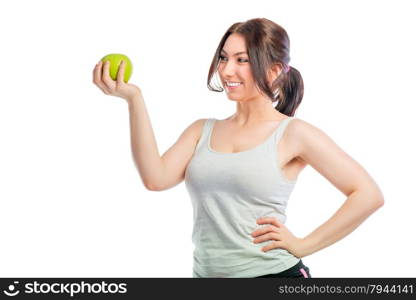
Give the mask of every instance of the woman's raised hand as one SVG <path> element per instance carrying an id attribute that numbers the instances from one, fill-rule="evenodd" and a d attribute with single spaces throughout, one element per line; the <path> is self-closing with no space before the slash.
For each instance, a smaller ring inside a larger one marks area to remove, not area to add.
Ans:
<path id="1" fill-rule="evenodd" d="M 135 85 L 123 82 L 124 75 L 126 63 L 122 60 L 118 71 L 116 80 L 114 80 L 110 77 L 109 73 L 110 61 L 105 61 L 104 65 L 101 60 L 95 67 L 93 71 L 93 83 L 99 87 L 106 95 L 110 95 L 122 98 L 128 102 L 136 96 L 141 96 L 141 89 Z"/>

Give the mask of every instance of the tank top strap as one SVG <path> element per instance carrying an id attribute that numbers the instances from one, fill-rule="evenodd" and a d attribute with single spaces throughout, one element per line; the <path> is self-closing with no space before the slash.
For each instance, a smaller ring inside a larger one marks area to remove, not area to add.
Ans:
<path id="1" fill-rule="evenodd" d="M 197 150 L 203 146 L 205 146 L 208 141 L 208 139 L 214 123 L 214 118 L 208 118 L 205 122 L 203 127 L 202 130 L 200 138 L 196 147 L 196 151 Z M 205 148 L 207 147 L 203 147 L 203 149 Z"/>
<path id="2" fill-rule="evenodd" d="M 294 117 L 288 117 L 281 121 L 280 124 L 279 124 L 274 136 L 274 145 L 276 145 L 280 140 L 283 135 L 284 132 L 286 128 L 290 121 L 294 119 Z"/>

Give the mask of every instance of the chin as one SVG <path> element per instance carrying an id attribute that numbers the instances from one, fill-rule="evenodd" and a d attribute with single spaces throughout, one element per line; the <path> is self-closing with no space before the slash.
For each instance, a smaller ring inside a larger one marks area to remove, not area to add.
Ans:
<path id="1" fill-rule="evenodd" d="M 240 99 L 236 99 L 236 98 L 232 96 L 228 96 L 227 94 L 227 98 L 232 101 L 242 101 Z"/>

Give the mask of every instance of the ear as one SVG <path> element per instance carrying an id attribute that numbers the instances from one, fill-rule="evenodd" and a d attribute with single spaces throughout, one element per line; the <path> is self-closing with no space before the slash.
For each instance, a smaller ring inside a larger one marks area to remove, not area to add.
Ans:
<path id="1" fill-rule="evenodd" d="M 268 75 L 269 84 L 270 84 L 279 77 L 282 71 L 282 67 L 280 63 L 277 63 L 273 65 L 272 68 L 270 68 Z"/>

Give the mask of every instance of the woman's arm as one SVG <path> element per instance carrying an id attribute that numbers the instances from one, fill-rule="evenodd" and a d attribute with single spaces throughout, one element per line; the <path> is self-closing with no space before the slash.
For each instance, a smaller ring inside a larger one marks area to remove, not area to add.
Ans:
<path id="1" fill-rule="evenodd" d="M 133 157 L 136 167 L 146 188 L 152 189 L 151 183 L 162 176 L 163 170 L 162 161 L 158 151 L 157 145 L 148 114 L 145 105 L 140 88 L 133 84 L 124 82 L 124 74 L 126 66 L 124 60 L 120 65 L 115 81 L 109 76 L 110 61 L 105 62 L 99 61 L 96 65 L 93 71 L 93 83 L 97 85 L 105 94 L 122 98 L 127 101 L 129 109 L 131 136 L 131 141 Z"/>
<path id="2" fill-rule="evenodd" d="M 356 228 L 368 217 L 384 204 L 384 198 L 381 191 L 378 186 L 365 169 L 340 148 L 337 144 L 321 130 L 302 120 L 297 119 L 287 128 L 293 132 L 289 136 L 295 137 L 293 141 L 297 143 L 298 154 L 299 158 L 309 164 L 322 175 L 327 179 L 338 189 L 348 197 L 344 203 L 332 217 L 307 236 L 303 238 L 303 256 L 307 256 L 332 244 L 340 240 L 350 233 Z"/>
<path id="3" fill-rule="evenodd" d="M 351 193 L 351 194 L 344 203 L 330 219 L 324 223 L 307 236 L 303 238 L 303 257 L 307 256 L 328 246 L 338 241 L 346 236 L 359 226 L 363 221 L 384 204 L 384 200 L 379 196 L 373 195 L 364 190 L 358 190 Z"/>
<path id="4" fill-rule="evenodd" d="M 194 122 L 185 129 L 173 146 L 170 147 L 161 157 L 159 153 L 156 141 L 148 114 L 141 94 L 137 94 L 137 96 L 128 101 L 130 120 L 130 124 L 131 146 L 134 162 L 147 189 L 154 191 L 162 191 L 170 188 L 180 183 L 184 180 L 186 167 L 191 159 L 196 145 L 199 138 L 206 119 L 200 119 Z"/>
<path id="5" fill-rule="evenodd" d="M 144 100 L 141 94 L 139 92 L 135 97 L 131 98 L 128 103 L 130 126 L 130 135 L 132 155 L 136 167 L 141 177 L 143 184 L 149 189 L 153 189 L 152 183 L 158 180 L 163 176 L 163 168 L 161 158 L 149 116 L 146 109 Z"/>

